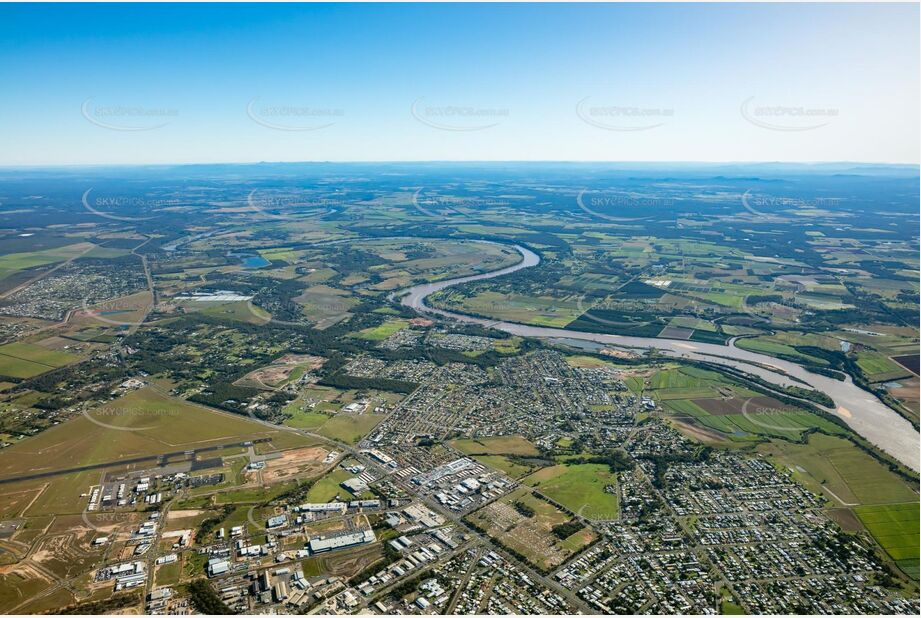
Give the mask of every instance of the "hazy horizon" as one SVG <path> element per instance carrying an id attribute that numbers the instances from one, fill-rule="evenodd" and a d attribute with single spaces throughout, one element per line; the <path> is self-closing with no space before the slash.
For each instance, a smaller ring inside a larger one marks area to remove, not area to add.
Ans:
<path id="1" fill-rule="evenodd" d="M 0 166 L 200 164 L 278 162 L 547 161 L 756 163 L 778 161 L 919 164 L 918 4 L 649 4 L 254 5 L 0 5 L 0 77 L 9 88 L 0 102 L 0 136 L 10 145 L 0 156 Z"/>

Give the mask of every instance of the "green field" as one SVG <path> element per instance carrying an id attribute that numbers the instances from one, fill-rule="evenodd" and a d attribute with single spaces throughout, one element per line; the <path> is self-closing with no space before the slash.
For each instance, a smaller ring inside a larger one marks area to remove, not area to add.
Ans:
<path id="1" fill-rule="evenodd" d="M 84 242 L 39 251 L 16 253 L 12 253 L 0 256 L 0 280 L 14 273 L 23 270 L 64 261 L 77 257 L 89 251 L 95 246 L 90 243 Z"/>
<path id="2" fill-rule="evenodd" d="M 536 456 L 540 453 L 533 444 L 521 436 L 495 436 L 475 439 L 460 439 L 451 441 L 450 445 L 465 454 L 472 455 L 509 455 Z"/>
<path id="3" fill-rule="evenodd" d="M 793 471 L 793 476 L 818 493 L 825 493 L 834 504 L 841 503 L 845 506 L 886 504 L 918 501 L 918 496 L 906 482 L 846 439 L 820 434 L 812 434 L 807 444 L 797 444 L 775 441 L 758 447 L 759 452 L 771 455 L 777 462 Z"/>
<path id="4" fill-rule="evenodd" d="M 125 458 L 179 451 L 212 445 L 266 437 L 272 438 L 274 447 L 308 445 L 311 440 L 293 433 L 271 428 L 243 417 L 215 411 L 161 394 L 149 387 L 125 395 L 91 411 L 0 451 L 0 477 L 12 476 L 25 471 L 36 472 L 118 460 Z"/>
<path id="5" fill-rule="evenodd" d="M 885 355 L 878 352 L 861 352 L 857 354 L 857 364 L 870 382 L 878 382 L 892 380 L 912 375 L 906 369 Z"/>
<path id="6" fill-rule="evenodd" d="M 315 482 L 307 494 L 305 502 L 319 503 L 332 501 L 338 496 L 347 500 L 352 499 L 353 495 L 347 490 L 341 487 L 340 483 L 352 477 L 351 473 L 341 468 L 338 468 L 325 475 Z"/>
<path id="7" fill-rule="evenodd" d="M 574 512 L 589 519 L 610 520 L 618 517 L 619 505 L 616 476 L 605 464 L 579 464 L 575 465 L 558 465 L 542 469 L 525 478 L 522 482 L 533 487 L 543 494 Z M 604 491 L 606 486 L 614 486 L 615 494 Z"/>
<path id="8" fill-rule="evenodd" d="M 919 502 L 911 503 L 856 507 L 854 511 L 874 538 L 899 567 L 915 580 L 919 579 Z"/>
<path id="9" fill-rule="evenodd" d="M 306 429 L 311 430 L 319 428 L 331 418 L 329 415 L 318 412 L 298 411 L 291 412 L 291 416 L 284 421 L 284 425 L 300 429 Z"/>
<path id="10" fill-rule="evenodd" d="M 49 371 L 54 368 L 10 356 L 4 356 L 0 355 L 0 375 L 22 379 L 30 378 Z"/>
<path id="11" fill-rule="evenodd" d="M 700 424 L 725 434 L 734 439 L 741 440 L 750 440 L 759 436 L 770 437 L 783 437 L 797 441 L 805 430 L 815 428 L 827 433 L 837 434 L 844 433 L 844 429 L 830 421 L 809 412 L 793 410 L 787 411 L 776 411 L 769 414 L 750 412 L 747 417 L 741 414 L 711 414 L 691 399 L 676 399 L 663 402 L 664 407 L 678 414 L 692 417 Z"/>
<path id="12" fill-rule="evenodd" d="M 775 341 L 769 336 L 764 337 L 748 338 L 739 339 L 736 344 L 739 348 L 750 351 L 763 353 L 769 355 L 779 357 L 790 357 L 815 364 L 820 365 L 827 365 L 827 361 L 822 359 L 801 353 L 791 346 Z"/>
<path id="13" fill-rule="evenodd" d="M 503 293 L 490 290 L 485 290 L 469 296 L 449 291 L 434 294 L 432 298 L 434 306 L 442 306 L 447 309 L 457 309 L 478 315 L 509 321 L 561 328 L 572 322 L 584 312 L 584 308 L 580 306 L 578 297 L 572 296 L 561 298 L 550 296 L 532 296 L 515 293 Z"/>
<path id="14" fill-rule="evenodd" d="M 650 380 L 648 390 L 652 391 L 652 396 L 659 400 L 684 399 L 714 397 L 720 394 L 719 388 L 731 384 L 726 378 L 717 372 L 682 366 L 662 370 L 653 375 Z"/>
<path id="15" fill-rule="evenodd" d="M 384 417 L 383 415 L 365 414 L 357 415 L 341 414 L 331 418 L 316 430 L 317 433 L 348 444 L 355 444 L 371 431 Z"/>
<path id="16" fill-rule="evenodd" d="M 492 468 L 503 472 L 512 478 L 518 479 L 532 472 L 535 468 L 514 461 L 507 457 L 500 455 L 473 455 L 472 458 L 485 465 Z"/>
<path id="17" fill-rule="evenodd" d="M 67 352 L 55 350 L 32 344 L 16 342 L 0 346 L 0 374 L 16 378 L 28 378 L 81 360 L 80 356 Z"/>
<path id="18" fill-rule="evenodd" d="M 409 325 L 408 321 L 395 319 L 385 321 L 382 325 L 362 330 L 352 335 L 352 336 L 363 339 L 373 341 L 380 341 L 385 339 L 396 332 L 405 328 Z"/>
<path id="19" fill-rule="evenodd" d="M 56 368 L 75 362 L 80 359 L 80 356 L 63 351 L 55 350 L 32 344 L 24 343 L 10 343 L 0 347 L 0 354 L 7 356 L 15 357 Z"/>

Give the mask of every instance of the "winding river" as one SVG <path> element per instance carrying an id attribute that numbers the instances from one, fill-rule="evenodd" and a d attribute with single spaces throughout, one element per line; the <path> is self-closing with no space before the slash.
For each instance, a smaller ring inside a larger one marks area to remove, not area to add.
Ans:
<path id="1" fill-rule="evenodd" d="M 678 340 L 614 335 L 528 325 L 510 322 L 492 320 L 434 308 L 425 304 L 426 297 L 445 288 L 469 282 L 506 275 L 539 264 L 540 256 L 524 247 L 513 245 L 523 259 L 513 266 L 485 273 L 418 285 L 402 292 L 401 304 L 422 313 L 433 314 L 464 322 L 477 324 L 525 337 L 583 340 L 625 348 L 655 349 L 663 354 L 716 363 L 737 368 L 780 386 L 810 386 L 827 394 L 835 401 L 835 408 L 829 410 L 843 419 L 854 431 L 911 469 L 919 472 L 919 452 L 921 437 L 910 423 L 884 404 L 874 395 L 860 388 L 848 376 L 844 382 L 810 372 L 797 364 L 738 348 L 731 341 L 729 346 Z"/>

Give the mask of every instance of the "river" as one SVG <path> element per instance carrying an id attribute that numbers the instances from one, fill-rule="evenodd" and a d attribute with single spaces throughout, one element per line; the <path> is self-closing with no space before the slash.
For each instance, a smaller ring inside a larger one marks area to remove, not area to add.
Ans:
<path id="1" fill-rule="evenodd" d="M 877 397 L 854 384 L 849 375 L 844 382 L 811 372 L 796 364 L 739 348 L 731 341 L 729 346 L 687 341 L 614 335 L 536 326 L 493 320 L 432 308 L 425 304 L 425 298 L 433 293 L 459 284 L 506 275 L 539 264 L 541 258 L 529 249 L 515 245 L 522 257 L 521 261 L 512 266 L 485 273 L 418 285 L 401 292 L 401 304 L 417 311 L 490 327 L 518 336 L 541 338 L 565 338 L 591 341 L 612 346 L 644 349 L 655 349 L 666 355 L 711 362 L 738 368 L 780 386 L 809 386 L 830 395 L 836 406 L 828 411 L 838 415 L 858 434 L 911 469 L 920 471 L 919 452 L 921 436 L 908 421 L 880 401 Z"/>

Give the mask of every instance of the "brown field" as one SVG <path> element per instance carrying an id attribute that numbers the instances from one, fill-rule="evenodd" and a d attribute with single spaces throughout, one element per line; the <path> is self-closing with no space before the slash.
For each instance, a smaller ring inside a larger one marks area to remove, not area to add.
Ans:
<path id="1" fill-rule="evenodd" d="M 693 402 L 708 412 L 709 414 L 718 416 L 725 415 L 741 414 L 743 405 L 747 399 L 731 398 L 732 399 L 712 398 L 705 398 L 703 399 L 694 399 Z M 751 398 L 748 408 L 752 413 L 760 408 L 765 408 L 773 410 L 790 411 L 795 411 L 797 408 L 790 406 L 770 397 L 764 396 L 760 396 Z"/>
<path id="2" fill-rule="evenodd" d="M 470 515 L 469 519 L 502 544 L 520 554 L 537 567 L 545 571 L 552 569 L 566 560 L 577 551 L 594 540 L 596 534 L 587 527 L 564 540 L 558 539 L 552 532 L 552 527 L 570 521 L 570 516 L 553 505 L 537 497 L 526 487 L 521 487 L 502 499 L 491 503 Z M 513 506 L 520 501 L 535 510 L 533 517 L 525 517 Z"/>
<path id="3" fill-rule="evenodd" d="M 678 327 L 666 326 L 660 332 L 658 336 L 663 338 L 682 339 L 688 340 L 693 334 L 695 330 Z"/>
<path id="4" fill-rule="evenodd" d="M 919 373 L 919 355 L 917 354 L 911 355 L 893 356 L 892 359 L 916 375 L 920 374 Z"/>
<path id="5" fill-rule="evenodd" d="M 330 451 L 322 446 L 311 447 L 300 448 L 283 451 L 281 457 L 266 461 L 266 466 L 262 472 L 264 482 L 271 483 L 303 475 L 317 475 L 326 468 L 328 464 L 323 464 L 323 460 Z"/>
<path id="6" fill-rule="evenodd" d="M 695 423 L 693 418 L 687 417 L 672 417 L 669 419 L 677 430 L 691 438 L 709 444 L 719 444 L 725 446 L 728 442 L 727 438 L 713 430 L 706 428 Z"/>
<path id="7" fill-rule="evenodd" d="M 52 584 L 53 580 L 50 574 L 46 574 L 36 566 L 27 562 L 14 565 L 0 567 L 0 610 L 4 613 L 15 613 L 13 610 Z"/>
<path id="8" fill-rule="evenodd" d="M 921 380 L 917 377 L 912 376 L 911 378 L 901 379 L 897 380 L 898 387 L 894 388 L 888 388 L 890 394 L 901 402 L 906 408 L 912 412 L 913 419 L 917 421 L 921 407 L 921 403 L 919 403 L 919 397 L 921 397 Z"/>
<path id="9" fill-rule="evenodd" d="M 286 354 L 265 367 L 259 368 L 247 374 L 234 383 L 238 385 L 273 390 L 288 381 L 296 368 L 302 367 L 307 371 L 315 370 L 322 366 L 326 359 L 319 357 L 307 355 Z"/>

